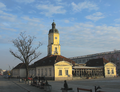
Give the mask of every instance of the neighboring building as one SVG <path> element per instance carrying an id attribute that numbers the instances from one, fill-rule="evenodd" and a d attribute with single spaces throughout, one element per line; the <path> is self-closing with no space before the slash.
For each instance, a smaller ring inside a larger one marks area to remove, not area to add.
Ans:
<path id="1" fill-rule="evenodd" d="M 25 64 L 24 63 L 20 63 L 12 69 L 12 77 L 26 77 L 26 73 Z"/>
<path id="2" fill-rule="evenodd" d="M 73 74 L 74 76 L 85 77 L 116 77 L 116 65 L 115 64 L 110 62 L 107 60 L 103 58 L 98 58 L 100 59 L 92 59 L 87 62 L 86 61 L 86 66 L 74 66 L 73 69 L 74 69 Z"/>
<path id="3" fill-rule="evenodd" d="M 4 70 L 0 69 L 0 75 L 3 75 L 3 71 Z"/>
<path id="4" fill-rule="evenodd" d="M 108 64 L 107 62 L 104 66 L 104 70 L 105 74 L 104 72 L 105 75 L 103 76 L 108 77 L 116 77 L 117 76 L 116 71 L 116 65 L 114 63 L 110 62 Z"/>
<path id="5" fill-rule="evenodd" d="M 104 58 L 111 62 L 114 62 L 112 63 L 116 64 L 117 73 L 120 74 L 120 50 L 116 50 L 108 52 L 107 52 L 92 54 L 83 56 L 73 57 L 69 58 L 71 59 L 77 63 L 80 64 L 84 64 L 91 59 L 102 58 Z"/>
<path id="6" fill-rule="evenodd" d="M 6 70 L 2 70 L 2 68 L 0 72 L 1 75 L 5 75 Z"/>

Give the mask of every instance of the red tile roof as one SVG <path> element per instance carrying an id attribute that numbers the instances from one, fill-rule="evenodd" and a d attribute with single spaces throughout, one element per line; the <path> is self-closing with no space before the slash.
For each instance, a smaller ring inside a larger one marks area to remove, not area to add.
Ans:
<path id="1" fill-rule="evenodd" d="M 76 63 L 72 60 L 60 55 L 50 55 L 48 56 L 47 56 L 39 60 L 34 63 L 36 66 L 49 66 L 50 65 L 54 66 L 55 63 L 61 61 L 67 61 L 73 64 L 74 66 L 75 64 Z"/>
<path id="2" fill-rule="evenodd" d="M 87 62 L 86 61 L 86 66 L 104 66 L 104 64 L 110 62 L 104 58 L 99 58 L 97 59 L 92 59 Z"/>

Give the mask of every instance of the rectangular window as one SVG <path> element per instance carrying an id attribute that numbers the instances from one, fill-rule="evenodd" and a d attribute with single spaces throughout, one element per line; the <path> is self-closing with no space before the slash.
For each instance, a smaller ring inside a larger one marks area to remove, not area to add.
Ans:
<path id="1" fill-rule="evenodd" d="M 43 76 L 43 69 L 41 69 L 41 76 Z"/>
<path id="2" fill-rule="evenodd" d="M 117 61 L 119 61 L 119 58 L 117 56 Z"/>
<path id="3" fill-rule="evenodd" d="M 114 69 L 111 70 L 112 74 L 114 74 Z"/>
<path id="4" fill-rule="evenodd" d="M 55 46 L 55 52 L 57 52 L 57 48 Z"/>
<path id="5" fill-rule="evenodd" d="M 32 74 L 34 77 L 34 70 L 32 70 Z"/>
<path id="6" fill-rule="evenodd" d="M 47 68 L 45 68 L 45 76 L 47 76 Z"/>
<path id="7" fill-rule="evenodd" d="M 40 69 L 38 69 L 38 76 L 40 76 Z"/>
<path id="8" fill-rule="evenodd" d="M 31 70 L 31 74 L 33 74 L 33 70 Z"/>
<path id="9" fill-rule="evenodd" d="M 51 68 L 49 68 L 49 76 L 51 76 Z"/>
<path id="10" fill-rule="evenodd" d="M 107 73 L 110 74 L 110 70 L 108 69 L 107 68 Z"/>
<path id="11" fill-rule="evenodd" d="M 55 53 L 53 54 L 58 54 L 57 49 L 57 47 L 55 47 Z"/>
<path id="12" fill-rule="evenodd" d="M 62 70 L 59 70 L 59 76 L 63 75 L 62 74 Z"/>
<path id="13" fill-rule="evenodd" d="M 65 70 L 65 74 L 68 75 L 68 70 Z"/>

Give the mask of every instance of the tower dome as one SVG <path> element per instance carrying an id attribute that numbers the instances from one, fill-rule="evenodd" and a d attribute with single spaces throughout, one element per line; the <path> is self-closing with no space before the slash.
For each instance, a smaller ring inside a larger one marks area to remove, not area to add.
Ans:
<path id="1" fill-rule="evenodd" d="M 59 33 L 59 32 L 55 27 L 56 25 L 54 21 L 52 24 L 52 29 L 49 30 L 49 34 L 52 33 Z"/>

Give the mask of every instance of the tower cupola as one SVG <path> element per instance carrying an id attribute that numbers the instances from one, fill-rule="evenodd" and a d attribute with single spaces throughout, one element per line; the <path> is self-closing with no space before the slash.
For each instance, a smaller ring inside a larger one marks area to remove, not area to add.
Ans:
<path id="1" fill-rule="evenodd" d="M 55 27 L 56 25 L 54 21 L 52 24 L 52 29 L 49 30 L 48 39 L 48 55 L 60 55 L 60 50 L 59 37 L 59 32 Z"/>
<path id="2" fill-rule="evenodd" d="M 52 29 L 49 30 L 49 34 L 52 33 L 59 33 L 59 32 L 55 27 L 56 25 L 54 21 L 52 24 Z"/>

